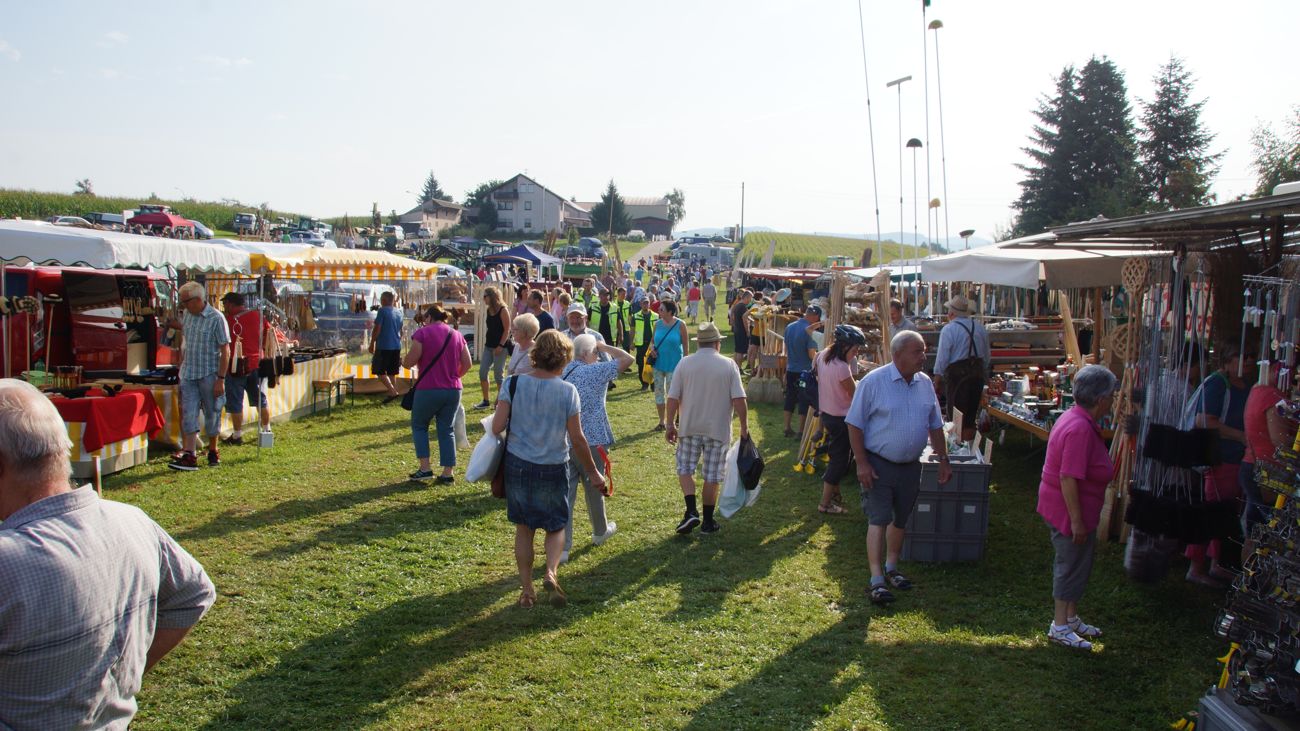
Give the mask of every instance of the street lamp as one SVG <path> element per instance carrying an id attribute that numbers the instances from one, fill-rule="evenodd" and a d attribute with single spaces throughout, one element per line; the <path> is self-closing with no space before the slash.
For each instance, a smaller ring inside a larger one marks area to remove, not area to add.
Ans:
<path id="1" fill-rule="evenodd" d="M 936 65 L 936 80 L 939 114 L 941 149 L 941 165 L 943 192 L 943 199 L 948 200 L 946 170 L 946 143 L 944 133 L 941 75 L 940 70 L 938 30 L 944 26 L 941 20 L 936 19 L 930 22 L 928 29 L 935 31 Z M 949 242 L 949 223 L 947 211 L 945 207 L 944 216 L 944 229 L 945 247 Z"/>
<path id="2" fill-rule="evenodd" d="M 913 76 L 909 75 L 887 82 L 887 87 L 896 87 L 898 91 L 898 121 L 899 155 L 900 201 L 900 239 L 903 239 L 903 232 L 905 231 L 903 183 L 903 146 L 901 108 L 901 84 L 911 80 Z M 900 253 L 901 255 L 903 242 L 900 240 Z"/>
<path id="3" fill-rule="evenodd" d="M 959 237 L 965 240 L 965 249 L 969 251 L 969 240 L 975 231 L 974 229 L 967 229 L 959 232 Z"/>
<path id="4" fill-rule="evenodd" d="M 917 151 L 923 147 L 921 140 L 917 138 L 911 138 L 906 142 L 906 147 L 912 149 L 913 153 L 914 222 L 913 255 L 914 263 L 919 261 L 919 202 L 917 188 Z"/>

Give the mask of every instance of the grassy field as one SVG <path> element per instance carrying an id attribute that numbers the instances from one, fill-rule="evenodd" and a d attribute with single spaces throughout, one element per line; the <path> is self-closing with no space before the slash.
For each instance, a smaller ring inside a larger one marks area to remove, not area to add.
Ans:
<path id="1" fill-rule="evenodd" d="M 1160 728 L 1186 710 L 1215 678 L 1222 647 L 1209 632 L 1218 596 L 1192 588 L 1174 574 L 1155 587 L 1136 586 L 1123 576 L 1121 546 L 1104 545 L 1084 603 L 1084 617 L 1108 630 L 1100 651 L 1084 656 L 1047 644 L 1043 635 L 1050 618 L 1051 550 L 1034 506 L 1043 448 L 1014 433 L 996 450 L 988 553 L 980 563 L 906 566 L 919 587 L 885 610 L 866 602 L 865 519 L 818 514 L 819 478 L 791 472 L 793 440 L 782 439 L 779 407 L 758 404 L 751 426 L 769 464 L 761 498 L 711 536 L 673 534 L 682 507 L 670 451 L 654 427 L 654 401 L 626 375 L 608 399 L 617 442 L 610 514 L 620 532 L 602 547 L 591 547 L 584 509 L 579 506 L 574 558 L 559 574 L 571 598 L 568 609 L 517 609 L 511 525 L 484 485 L 429 486 L 405 480 L 414 463 L 405 411 L 372 398 L 278 427 L 275 449 L 259 456 L 254 446 L 225 449 L 221 468 L 190 474 L 171 473 L 160 459 L 107 479 L 106 497 L 142 506 L 204 563 L 219 588 L 219 600 L 187 642 L 146 677 L 135 729 L 732 728 L 936 729 Z"/>
<path id="2" fill-rule="evenodd" d="M 819 235 L 764 232 L 746 233 L 739 257 L 754 251 L 761 258 L 767 251 L 771 241 L 776 241 L 773 263 L 779 266 L 802 266 L 825 267 L 827 256 L 842 255 L 853 257 L 855 262 L 859 261 L 864 248 L 871 247 L 873 254 L 873 263 L 880 263 L 875 257 L 875 241 Z M 914 255 L 910 246 L 905 247 L 890 241 L 882 243 L 881 260 L 886 263 L 896 259 L 908 258 Z"/>

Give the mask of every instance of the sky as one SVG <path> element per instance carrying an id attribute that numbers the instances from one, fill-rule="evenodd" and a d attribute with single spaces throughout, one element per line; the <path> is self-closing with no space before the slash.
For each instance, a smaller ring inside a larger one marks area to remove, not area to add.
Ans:
<path id="1" fill-rule="evenodd" d="M 933 0 L 923 19 L 921 0 L 861 0 L 837 0 L 523 0 L 330 2 L 177 0 L 165 3 L 51 1 L 9 4 L 0 27 L 0 92 L 9 103 L 0 118 L 0 187 L 72 192 L 76 180 L 89 177 L 99 194 L 234 199 L 323 217 L 410 208 L 430 170 L 458 201 L 481 182 L 524 172 L 564 197 L 595 201 L 611 178 L 624 196 L 656 196 L 680 187 L 687 198 L 681 229 L 735 225 L 744 224 L 800 232 L 874 233 L 914 229 L 927 237 L 926 200 L 943 199 L 933 239 L 968 228 L 984 239 L 1009 226 L 1034 110 L 1063 67 L 1106 55 L 1125 73 L 1135 118 L 1159 68 L 1175 54 L 1196 77 L 1195 98 L 1207 100 L 1202 117 L 1224 158 L 1213 189 L 1223 201 L 1253 190 L 1249 135 L 1260 122 L 1277 128 L 1300 100 L 1289 38 L 1300 25 L 1300 4 L 1292 0 L 1194 1 Z M 899 144 L 900 133 L 926 144 L 915 157 Z M 909 75 L 900 92 L 886 82 Z"/>

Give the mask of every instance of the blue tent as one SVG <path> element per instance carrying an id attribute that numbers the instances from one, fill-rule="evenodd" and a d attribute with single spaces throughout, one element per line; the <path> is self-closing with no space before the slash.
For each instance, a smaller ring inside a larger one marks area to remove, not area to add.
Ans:
<path id="1" fill-rule="evenodd" d="M 525 244 L 521 244 L 504 251 L 482 257 L 482 262 L 492 264 L 526 262 L 535 265 L 559 265 L 563 263 L 562 259 L 540 252 Z"/>

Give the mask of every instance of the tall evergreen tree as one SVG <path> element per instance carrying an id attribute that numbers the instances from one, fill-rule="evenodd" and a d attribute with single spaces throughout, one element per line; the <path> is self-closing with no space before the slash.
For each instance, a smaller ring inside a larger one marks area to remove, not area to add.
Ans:
<path id="1" fill-rule="evenodd" d="M 1123 75 L 1109 59 L 1093 57 L 1077 74 L 1068 66 L 1057 79 L 1055 95 L 1040 102 L 1030 147 L 1024 148 L 1032 163 L 1018 166 L 1028 174 L 1022 182 L 1022 196 L 1013 204 L 1020 212 L 1015 229 L 1018 236 L 1035 233 L 1050 227 L 1102 215 L 1108 217 L 1124 216 L 1140 210 L 1142 200 L 1136 155 L 1137 146 Z"/>
<path id="2" fill-rule="evenodd" d="M 1257 185 L 1254 195 L 1259 196 L 1271 195 L 1273 188 L 1280 183 L 1300 180 L 1300 104 L 1292 109 L 1290 118 L 1284 122 L 1284 133 L 1280 135 L 1262 123 L 1253 130 L 1251 138 L 1253 157 L 1252 164 L 1257 174 Z"/>
<path id="3" fill-rule="evenodd" d="M 431 170 L 423 186 L 420 196 L 418 197 L 417 204 L 423 204 L 435 199 L 451 201 L 453 199 L 441 189 L 440 185 L 435 176 L 434 172 Z"/>
<path id="4" fill-rule="evenodd" d="M 1141 173 L 1144 190 L 1153 208 L 1166 210 L 1206 205 L 1214 200 L 1209 190 L 1211 178 L 1217 173 L 1220 154 L 1211 154 L 1208 150 L 1215 136 L 1202 126 L 1201 113 L 1206 100 L 1191 101 L 1194 79 L 1178 57 L 1172 57 L 1154 77 L 1155 95 L 1151 102 L 1144 102 L 1141 118 L 1143 128 L 1139 146 L 1142 164 Z"/>
<path id="5" fill-rule="evenodd" d="M 591 211 L 593 228 L 597 233 L 611 230 L 616 234 L 626 234 L 631 228 L 631 224 L 624 201 L 619 193 L 613 180 L 611 179 L 605 192 L 602 196 L 601 201 L 593 206 Z"/>

